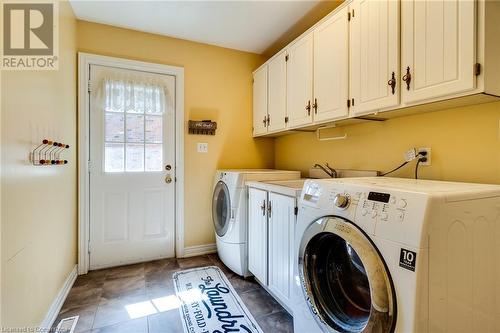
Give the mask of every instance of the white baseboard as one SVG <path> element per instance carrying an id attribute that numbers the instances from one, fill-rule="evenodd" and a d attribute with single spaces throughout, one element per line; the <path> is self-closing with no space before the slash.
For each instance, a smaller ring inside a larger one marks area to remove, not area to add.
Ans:
<path id="1" fill-rule="evenodd" d="M 58 294 L 57 294 L 40 326 L 42 328 L 51 328 L 59 313 L 65 301 L 67 296 L 73 285 L 77 277 L 77 264 L 75 266 L 68 276 Z"/>
<path id="2" fill-rule="evenodd" d="M 197 245 L 198 246 L 185 247 L 183 256 L 184 258 L 213 253 L 217 252 L 216 244 L 214 242 L 213 244 Z"/>

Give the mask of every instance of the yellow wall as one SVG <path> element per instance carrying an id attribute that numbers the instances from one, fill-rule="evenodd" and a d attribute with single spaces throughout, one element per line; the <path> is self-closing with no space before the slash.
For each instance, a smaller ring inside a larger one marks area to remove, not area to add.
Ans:
<path id="1" fill-rule="evenodd" d="M 185 120 L 194 120 L 211 119 L 218 123 L 217 135 L 212 136 L 185 135 L 185 246 L 214 243 L 214 233 L 211 218 L 211 197 L 213 177 L 217 168 L 273 167 L 273 139 L 252 140 L 252 71 L 265 60 L 257 55 L 188 41 L 82 21 L 78 21 L 78 51 L 185 67 Z M 208 142 L 208 154 L 196 153 L 196 142 Z"/>
<path id="2" fill-rule="evenodd" d="M 500 184 L 500 102 L 497 102 L 405 117 L 388 120 L 382 123 L 364 123 L 335 129 L 326 135 L 348 134 L 348 139 L 339 141 L 317 141 L 314 133 L 303 133 L 277 138 L 275 145 L 275 163 L 277 168 L 300 169 L 306 177 L 306 172 L 313 164 L 329 162 L 332 167 L 344 169 L 363 169 L 387 171 L 404 162 L 403 152 L 412 147 L 428 147 L 432 149 L 431 166 L 422 166 L 419 170 L 420 178 L 429 179 Z M 414 164 L 392 175 L 400 177 L 413 177 L 414 168 Z"/>
<path id="3" fill-rule="evenodd" d="M 76 20 L 68 3 L 60 3 L 60 62 L 58 71 L 32 71 L 2 72 L 1 98 L 2 208 L 1 262 L 2 326 L 39 326 L 50 306 L 76 262 L 77 213 L 76 184 L 76 37 Z M 49 137 L 69 143 L 72 147 L 66 156 L 70 164 L 60 167 L 36 167 L 29 164 L 28 159 L 30 150 L 44 137 Z"/>

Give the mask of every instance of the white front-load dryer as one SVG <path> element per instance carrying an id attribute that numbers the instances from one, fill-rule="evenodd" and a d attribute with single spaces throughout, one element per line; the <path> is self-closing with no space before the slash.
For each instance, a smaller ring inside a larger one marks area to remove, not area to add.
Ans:
<path id="1" fill-rule="evenodd" d="M 213 190 L 212 209 L 212 218 L 214 225 L 218 254 L 222 262 L 229 268 L 238 275 L 246 277 L 252 275 L 248 270 L 247 230 L 248 228 L 247 221 L 247 190 L 245 185 L 246 181 L 283 180 L 300 179 L 300 171 L 292 171 L 268 169 L 234 169 L 232 170 L 217 170 L 215 177 Z"/>
<path id="2" fill-rule="evenodd" d="M 292 300 L 294 331 L 298 333 L 342 332 L 389 333 L 491 332 L 500 330 L 500 322 L 496 319 L 500 309 L 500 273 L 490 265 L 500 261 L 500 244 L 492 235 L 500 235 L 500 186 L 377 177 L 328 180 L 309 180 L 303 185 L 295 236 L 294 290 Z"/>

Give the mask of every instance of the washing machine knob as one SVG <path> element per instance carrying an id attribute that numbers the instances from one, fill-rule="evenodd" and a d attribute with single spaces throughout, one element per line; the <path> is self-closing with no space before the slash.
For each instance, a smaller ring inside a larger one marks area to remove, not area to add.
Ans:
<path id="1" fill-rule="evenodd" d="M 350 202 L 349 197 L 343 194 L 337 194 L 334 199 L 334 204 L 337 208 L 344 209 L 348 207 Z"/>
<path id="2" fill-rule="evenodd" d="M 398 207 L 402 209 L 405 208 L 406 208 L 407 204 L 407 201 L 404 199 L 402 199 L 398 201 Z"/>

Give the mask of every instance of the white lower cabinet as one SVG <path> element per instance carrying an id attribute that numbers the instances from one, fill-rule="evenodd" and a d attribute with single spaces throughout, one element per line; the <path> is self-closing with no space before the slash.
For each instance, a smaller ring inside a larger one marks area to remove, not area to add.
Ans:
<path id="1" fill-rule="evenodd" d="M 268 203 L 270 206 L 270 213 L 268 219 L 268 286 L 271 292 L 285 304 L 289 304 L 291 295 L 291 291 L 293 271 L 293 246 L 295 223 L 295 198 L 282 195 L 270 192 L 268 196 Z"/>
<path id="2" fill-rule="evenodd" d="M 293 275 L 293 247 L 296 218 L 296 198 L 289 196 L 249 187 L 248 213 L 249 233 L 248 245 L 249 249 L 249 270 L 255 277 L 286 309 L 290 311 L 291 292 Z"/>
<path id="3" fill-rule="evenodd" d="M 248 231 L 248 250 L 249 256 L 248 260 L 249 270 L 262 284 L 267 284 L 267 217 L 267 192 L 263 190 L 253 188 L 249 188 L 248 213 L 248 220 L 249 224 Z"/>

